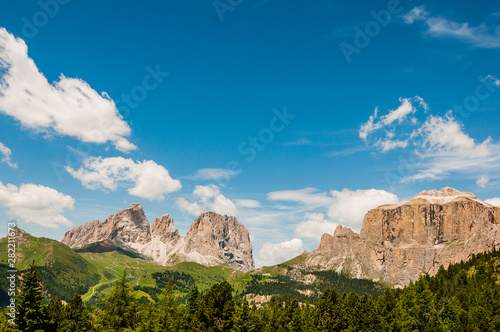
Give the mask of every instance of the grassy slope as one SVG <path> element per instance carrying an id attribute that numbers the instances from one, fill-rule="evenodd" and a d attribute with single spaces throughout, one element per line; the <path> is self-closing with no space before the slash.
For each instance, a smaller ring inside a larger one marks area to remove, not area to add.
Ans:
<path id="1" fill-rule="evenodd" d="M 196 263 L 188 262 L 183 262 L 171 267 L 165 269 L 172 271 L 183 272 L 192 276 L 200 289 L 205 290 L 209 288 L 212 284 L 226 280 L 231 280 L 236 275 L 242 272 L 237 271 L 226 265 L 222 265 L 211 267 L 207 267 Z"/>
<path id="2" fill-rule="evenodd" d="M 58 241 L 42 238 L 36 238 L 23 231 L 19 230 L 16 242 L 16 267 L 20 274 L 34 261 L 38 268 L 47 295 L 55 297 L 60 297 L 68 302 L 74 293 L 82 292 L 92 285 L 99 277 L 97 272 L 94 267 L 68 247 Z M 8 262 L 8 241 L 6 237 L 0 240 L 0 280 L 5 280 L 6 266 Z M 5 285 L 0 281 L 0 287 L 5 290 Z"/>
<path id="3" fill-rule="evenodd" d="M 94 253 L 86 252 L 77 254 L 93 265 L 100 275 L 99 285 L 95 290 L 94 296 L 101 293 L 105 294 L 109 292 L 112 282 L 121 276 L 126 270 L 130 277 L 130 286 L 138 286 L 155 287 L 156 283 L 151 274 L 155 272 L 162 272 L 167 270 L 186 273 L 193 277 L 198 286 L 202 290 L 206 290 L 214 283 L 220 282 L 224 280 L 229 280 L 242 273 L 224 265 L 208 267 L 196 263 L 188 262 L 183 262 L 171 267 L 166 267 L 138 258 L 133 258 L 118 252 Z M 144 296 L 150 299 L 149 295 L 141 291 L 134 291 L 133 295 L 137 298 Z M 82 296 L 86 299 L 94 292 L 92 287 Z"/>

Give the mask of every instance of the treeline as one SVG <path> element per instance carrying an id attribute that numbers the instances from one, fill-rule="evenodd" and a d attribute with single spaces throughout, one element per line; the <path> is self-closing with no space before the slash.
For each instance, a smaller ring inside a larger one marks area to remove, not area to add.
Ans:
<path id="1" fill-rule="evenodd" d="M 23 283 L 18 298 L 16 325 L 8 324 L 9 315 L 1 317 L 0 330 L 11 331 L 213 331 L 377 331 L 500 331 L 500 252 L 496 251 L 487 254 L 473 255 L 470 261 L 453 265 L 446 269 L 442 269 L 433 277 L 424 276 L 415 283 L 398 290 L 386 289 L 382 295 L 357 295 L 354 291 L 341 293 L 333 288 L 327 289 L 315 305 L 286 296 L 276 296 L 267 304 L 259 306 L 234 298 L 232 286 L 226 281 L 215 284 L 205 292 L 200 292 L 194 284 L 184 305 L 180 303 L 172 286 L 168 282 L 163 289 L 156 304 L 151 303 L 139 304 L 134 300 L 125 275 L 115 285 L 110 294 L 101 298 L 99 307 L 83 305 L 78 294 L 64 307 L 60 301 L 52 300 L 46 304 L 42 303 L 43 297 L 36 269 L 32 266 L 23 277 Z"/>
<path id="2" fill-rule="evenodd" d="M 278 275 L 275 277 L 267 277 L 259 274 L 251 275 L 251 279 L 246 286 L 243 292 L 237 295 L 242 298 L 247 294 L 251 294 L 281 296 L 286 295 L 304 302 L 309 301 L 313 303 L 318 302 L 324 289 L 334 288 L 340 293 L 353 291 L 360 296 L 366 293 L 369 295 L 376 294 L 381 295 L 385 288 L 379 283 L 369 280 L 352 278 L 344 273 L 338 273 L 332 270 L 324 271 L 313 270 L 306 273 L 315 277 L 314 281 L 306 283 L 296 280 L 287 275 Z"/>
<path id="3" fill-rule="evenodd" d="M 190 291 L 195 284 L 194 278 L 190 275 L 183 272 L 165 270 L 164 272 L 155 272 L 151 274 L 156 283 L 156 287 L 137 285 L 133 287 L 133 291 L 142 291 L 148 294 L 151 299 L 156 303 L 160 294 L 162 294 L 162 290 L 169 285 L 177 294 L 182 294 L 179 298 L 179 303 L 185 303 L 188 295 Z M 139 299 L 138 303 L 146 303 L 150 300 L 144 296 Z"/>

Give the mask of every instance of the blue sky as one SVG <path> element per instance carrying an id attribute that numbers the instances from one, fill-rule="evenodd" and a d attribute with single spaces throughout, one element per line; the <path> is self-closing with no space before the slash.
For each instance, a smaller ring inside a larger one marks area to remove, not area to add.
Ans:
<path id="1" fill-rule="evenodd" d="M 14 219 L 30 233 L 60 240 L 67 230 L 88 221 L 104 218 L 134 202 L 143 204 L 149 221 L 169 212 L 183 235 L 198 213 L 209 210 L 234 215 L 250 229 L 257 265 L 276 263 L 316 247 L 322 232 L 332 233 L 338 223 L 359 231 L 365 211 L 382 204 L 403 201 L 423 190 L 448 186 L 471 192 L 493 204 L 500 204 L 500 88 L 500 3 L 491 0 L 478 3 L 400 1 L 359 1 L 348 3 L 333 0 L 293 1 L 209 1 L 143 4 L 133 1 L 100 3 L 63 0 L 1 2 L 0 25 L 0 221 Z"/>

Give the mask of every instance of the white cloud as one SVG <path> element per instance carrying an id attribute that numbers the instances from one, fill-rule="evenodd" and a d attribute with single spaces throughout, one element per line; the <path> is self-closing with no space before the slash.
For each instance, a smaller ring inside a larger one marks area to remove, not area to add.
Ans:
<path id="1" fill-rule="evenodd" d="M 130 135 L 131 129 L 119 113 L 114 101 L 104 92 L 101 96 L 82 79 L 68 78 L 61 74 L 59 81 L 50 84 L 42 73 L 40 73 L 34 61 L 28 57 L 28 51 L 27 46 L 23 40 L 17 39 L 3 28 L 0 29 L 0 112 L 10 116 L 17 120 L 25 127 L 36 131 L 48 133 L 53 132 L 63 135 L 71 136 L 85 142 L 96 143 L 103 143 L 110 142 L 119 150 L 124 152 L 136 149 L 136 146 L 124 138 Z"/>
<path id="2" fill-rule="evenodd" d="M 210 185 L 206 186 L 198 185 L 200 186 L 196 186 L 194 192 L 193 190 L 193 195 L 198 197 L 202 202 L 206 204 L 210 199 L 216 197 L 220 192 L 219 188 L 218 187 L 214 185 Z"/>
<path id="3" fill-rule="evenodd" d="M 176 205 L 182 210 L 192 215 L 197 216 L 201 215 L 204 211 L 197 202 L 190 202 L 185 199 L 186 198 L 181 197 L 176 200 Z"/>
<path id="4" fill-rule="evenodd" d="M 495 77 L 491 75 L 487 75 L 485 78 L 485 80 L 491 80 L 495 86 L 500 87 L 500 79 L 498 79 Z"/>
<path id="5" fill-rule="evenodd" d="M 259 255 L 256 259 L 256 266 L 269 266 L 277 264 L 282 263 L 297 256 L 301 254 L 303 250 L 303 243 L 301 239 L 295 238 L 291 240 L 278 243 L 272 243 L 266 242 L 259 251 Z"/>
<path id="6" fill-rule="evenodd" d="M 234 201 L 237 206 L 245 208 L 257 208 L 261 206 L 260 202 L 256 200 L 246 199 L 235 199 Z"/>
<path id="7" fill-rule="evenodd" d="M 318 189 L 312 188 L 303 188 L 305 189 L 291 190 L 279 191 L 271 192 L 267 194 L 267 198 L 272 201 L 289 201 L 294 202 L 313 207 L 314 206 L 322 206 L 327 205 L 333 202 L 333 198 L 329 196 L 324 192 L 319 192 Z"/>
<path id="8" fill-rule="evenodd" d="M 400 124 L 408 115 L 416 112 L 416 108 L 414 108 L 409 98 L 400 98 L 400 102 L 402 103 L 397 109 L 390 112 L 385 116 L 383 117 L 382 121 L 384 125 L 389 125 L 396 121 Z M 417 96 L 417 98 L 421 98 L 419 97 Z"/>
<path id="9" fill-rule="evenodd" d="M 178 207 L 182 210 L 192 215 L 197 216 L 204 212 L 211 211 L 224 215 L 235 216 L 238 214 L 238 210 L 234 202 L 222 195 L 219 188 L 214 185 L 210 185 L 206 186 L 196 186 L 192 194 L 194 202 L 190 202 L 183 198 L 179 198 L 176 202 Z"/>
<path id="10" fill-rule="evenodd" d="M 395 194 L 382 190 L 371 189 L 367 190 L 356 190 L 344 189 L 341 191 L 332 190 L 331 193 L 335 198 L 335 202 L 329 207 L 328 216 L 333 220 L 343 225 L 351 228 L 355 231 L 359 231 L 362 225 L 363 219 L 365 215 L 368 211 L 381 205 L 398 203 L 399 199 Z"/>
<path id="11" fill-rule="evenodd" d="M 296 141 L 292 141 L 283 143 L 283 145 L 288 146 L 298 146 L 313 145 L 314 143 L 307 138 L 301 138 Z"/>
<path id="12" fill-rule="evenodd" d="M 200 169 L 195 172 L 195 174 L 186 177 L 187 179 L 204 181 L 205 180 L 228 180 L 237 176 L 241 172 L 234 170 L 225 169 L 217 168 L 207 168 L 203 169 Z"/>
<path id="13" fill-rule="evenodd" d="M 478 187 L 485 188 L 487 183 L 490 181 L 489 177 L 485 176 L 480 176 L 476 182 L 476 184 Z"/>
<path id="14" fill-rule="evenodd" d="M 394 140 L 388 139 L 390 138 L 386 138 L 384 139 L 380 139 L 373 145 L 376 147 L 382 150 L 382 152 L 386 152 L 397 148 L 406 148 L 408 144 L 408 140 L 402 141 Z"/>
<path id="15" fill-rule="evenodd" d="M 51 188 L 40 185 L 30 184 L 22 184 L 19 188 L 11 184 L 4 185 L 0 181 L 0 206 L 9 207 L 7 214 L 15 218 L 18 218 L 27 223 L 34 223 L 44 227 L 58 229 L 60 225 L 69 227 L 74 224 L 62 215 L 65 209 L 73 209 L 75 201 L 72 197 L 63 194 Z"/>
<path id="16" fill-rule="evenodd" d="M 480 144 L 476 144 L 474 140 L 464 132 L 461 124 L 457 122 L 450 112 L 445 117 L 433 116 L 431 115 L 420 129 L 420 133 L 423 139 L 423 145 L 430 150 L 444 152 L 452 151 L 464 157 L 468 157 L 479 158 L 488 156 L 490 152 L 489 147 L 492 138 L 488 138 Z"/>
<path id="17" fill-rule="evenodd" d="M 376 107 L 373 115 L 370 116 L 368 121 L 362 125 L 361 126 L 359 132 L 359 136 L 365 141 L 370 133 L 379 129 L 382 128 L 382 123 L 380 122 L 375 123 L 376 118 L 377 120 L 379 108 L 377 107 Z"/>
<path id="18" fill-rule="evenodd" d="M 404 174 L 391 175 L 399 182 L 409 182 L 419 180 L 435 180 L 442 179 L 452 172 L 471 172 L 478 176 L 487 174 L 500 166 L 500 144 L 494 144 L 489 136 L 481 142 L 477 142 L 465 132 L 462 124 L 455 119 L 451 110 L 444 116 L 427 114 L 430 106 L 421 98 L 417 96 L 410 99 L 400 99 L 401 105 L 395 111 L 391 111 L 386 115 L 379 117 L 377 108 L 373 115 L 359 128 L 359 135 L 369 146 L 383 153 L 397 148 L 404 149 L 412 148 L 412 152 L 409 158 L 401 161 L 398 169 L 405 169 Z M 419 107 L 424 111 L 419 113 L 426 117 L 421 121 L 413 115 Z M 490 75 L 486 78 L 500 87 L 500 81 Z"/>
<path id="19" fill-rule="evenodd" d="M 238 210 L 236 206 L 231 200 L 220 194 L 215 197 L 215 199 L 213 205 L 213 211 L 220 214 L 225 215 L 235 216 L 238 214 Z"/>
<path id="20" fill-rule="evenodd" d="M 85 160 L 83 165 L 80 169 L 75 170 L 68 166 L 66 169 L 73 177 L 81 181 L 84 186 L 90 189 L 94 190 L 98 189 L 115 191 L 119 185 L 129 187 L 128 194 L 151 200 L 162 200 L 166 194 L 177 191 L 181 188 L 181 182 L 170 177 L 168 170 L 151 160 L 137 161 L 120 157 L 107 158 L 97 157 L 90 157 Z"/>
<path id="21" fill-rule="evenodd" d="M 411 98 L 400 98 L 400 106 L 394 110 L 389 111 L 389 113 L 383 116 L 379 117 L 379 111 L 378 107 L 375 109 L 374 114 L 370 116 L 367 122 L 361 125 L 358 132 L 360 137 L 366 142 L 370 142 L 368 137 L 373 133 L 384 128 L 389 128 L 385 132 L 385 138 L 380 138 L 373 143 L 373 145 L 383 152 L 386 152 L 396 148 L 405 148 L 408 143 L 408 138 L 404 140 L 393 140 L 395 134 L 394 132 L 396 124 L 400 125 L 408 120 L 413 124 L 417 122 L 416 118 L 410 116 L 418 111 L 417 106 L 426 112 L 429 108 L 427 104 L 421 97 L 417 96 Z"/>
<path id="22" fill-rule="evenodd" d="M 499 206 L 500 208 L 500 197 L 497 197 L 493 198 L 485 200 L 485 202 L 495 206 Z"/>
<path id="23" fill-rule="evenodd" d="M 488 27 L 485 23 L 478 26 L 470 26 L 469 23 L 458 23 L 439 16 L 433 16 L 425 10 L 424 6 L 420 6 L 413 9 L 403 17 L 404 21 L 408 24 L 412 24 L 418 21 L 423 22 L 427 27 L 427 33 L 434 37 L 445 37 L 462 40 L 480 48 L 500 48 L 500 29 L 497 27 Z"/>
<path id="24" fill-rule="evenodd" d="M 410 12 L 403 16 L 404 21 L 408 24 L 412 24 L 416 21 L 425 20 L 429 15 L 430 14 L 426 11 L 424 6 L 414 7 Z"/>
<path id="25" fill-rule="evenodd" d="M 4 155 L 3 156 L 0 160 L 0 162 L 4 162 L 8 164 L 9 166 L 13 168 L 17 168 L 18 167 L 17 163 L 12 163 L 11 160 L 11 154 L 12 156 L 11 150 L 2 143 L 0 141 L 0 154 Z"/>
<path id="26" fill-rule="evenodd" d="M 314 188 L 306 188 L 298 190 L 277 191 L 268 194 L 268 200 L 276 200 L 296 202 L 301 204 L 306 209 L 310 211 L 317 209 L 323 209 L 328 211 L 328 215 L 332 222 L 337 222 L 342 225 L 350 227 L 357 231 L 361 226 L 363 218 L 367 211 L 380 205 L 386 204 L 390 204 L 398 202 L 398 197 L 392 193 L 382 190 L 371 189 L 367 190 L 356 190 L 344 189 L 340 191 L 333 190 L 329 193 L 321 192 Z M 318 215 L 313 215 L 317 224 L 318 221 Z M 302 211 L 296 208 L 295 213 Z"/>
<path id="27" fill-rule="evenodd" d="M 500 167 L 500 145 L 494 144 L 489 137 L 480 143 L 476 143 L 474 139 L 464 132 L 461 124 L 449 112 L 445 117 L 433 116 L 431 115 L 419 130 L 419 134 L 416 138 L 415 143 L 418 149 L 418 160 L 412 166 L 415 170 L 414 174 L 404 177 L 401 182 L 406 182 L 418 180 L 435 180 L 442 179 L 452 172 L 458 172 L 487 173 Z"/>
<path id="28" fill-rule="evenodd" d="M 305 220 L 297 225 L 295 229 L 295 233 L 297 237 L 302 238 L 307 238 L 315 240 L 319 242 L 323 234 L 327 233 L 333 235 L 336 227 L 338 226 L 338 224 L 324 219 L 324 215 L 321 213 L 305 213 Z"/>

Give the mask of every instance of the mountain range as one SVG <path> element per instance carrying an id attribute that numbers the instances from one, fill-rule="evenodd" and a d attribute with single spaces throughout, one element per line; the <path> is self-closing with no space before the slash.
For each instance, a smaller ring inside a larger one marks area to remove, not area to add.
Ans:
<path id="1" fill-rule="evenodd" d="M 173 219 L 167 214 L 155 219 L 151 227 L 140 204 L 131 204 L 128 208 L 120 211 L 110 216 L 103 222 L 96 220 L 81 225 L 67 232 L 61 242 L 73 249 L 81 249 L 91 246 L 97 250 L 104 245 L 110 244 L 127 251 L 135 253 L 148 260 L 167 266 L 171 266 L 181 262 L 195 262 L 207 266 L 226 264 L 240 271 L 246 271 L 254 269 L 254 261 L 252 253 L 252 248 L 247 228 L 239 222 L 235 217 L 209 212 L 201 214 L 191 225 L 185 237 L 181 237 L 174 225 Z"/>
<path id="2" fill-rule="evenodd" d="M 312 252 L 303 254 L 292 261 L 300 265 L 306 265 L 322 270 L 332 269 L 338 272 L 348 272 L 352 277 L 386 281 L 390 284 L 406 285 L 424 274 L 434 275 L 442 265 L 446 268 L 449 264 L 468 260 L 472 254 L 491 250 L 500 246 L 500 208 L 481 201 L 471 193 L 446 187 L 440 190 L 423 191 L 407 202 L 381 206 L 371 210 L 366 215 L 359 235 L 346 227 L 338 226 L 331 235 L 325 232 L 317 249 Z M 213 212 L 204 213 L 195 220 L 183 239 L 168 214 L 156 219 L 151 226 L 145 216 L 143 208 L 138 204 L 132 204 L 128 208 L 111 215 L 103 222 L 96 220 L 77 227 L 67 232 L 61 242 L 76 250 L 91 246 L 96 250 L 108 243 L 108 248 L 120 248 L 162 265 L 170 266 L 183 261 L 194 262 L 208 266 L 226 264 L 240 271 L 249 271 L 255 269 L 248 229 L 233 217 L 220 215 Z"/>
<path id="3" fill-rule="evenodd" d="M 192 282 L 200 283 L 205 290 L 213 282 L 229 280 L 239 295 L 251 298 L 280 294 L 293 294 L 304 300 L 317 298 L 327 286 L 362 292 L 379 292 L 382 286 L 399 287 L 414 282 L 422 275 L 435 275 L 439 270 L 457 262 L 469 260 L 474 254 L 500 249 L 500 208 L 481 201 L 474 194 L 447 187 L 440 190 L 423 191 L 407 202 L 380 206 L 371 210 L 366 214 L 359 234 L 344 226 L 338 226 L 331 235 L 325 232 L 317 249 L 307 252 L 276 266 L 255 269 L 248 229 L 234 217 L 207 211 L 195 219 L 185 236 L 181 237 L 169 214 L 156 218 L 150 226 L 141 205 L 133 204 L 101 221 L 97 220 L 86 223 L 67 232 L 61 242 L 32 236 L 19 229 L 18 234 L 17 268 L 22 271 L 32 259 L 39 267 L 48 293 L 68 300 L 75 292 L 84 293 L 87 289 L 86 300 L 103 290 L 125 270 L 135 279 L 136 295 L 154 302 L 159 281 L 179 277 L 190 282 L 176 286 L 181 293 L 188 291 Z M 7 238 L 0 239 L 0 251 L 7 253 Z M 0 259 L 0 265 L 6 265 L 5 259 Z"/>

